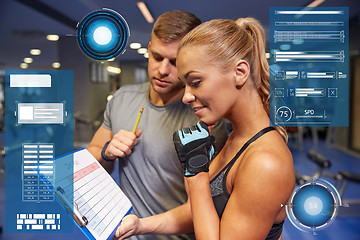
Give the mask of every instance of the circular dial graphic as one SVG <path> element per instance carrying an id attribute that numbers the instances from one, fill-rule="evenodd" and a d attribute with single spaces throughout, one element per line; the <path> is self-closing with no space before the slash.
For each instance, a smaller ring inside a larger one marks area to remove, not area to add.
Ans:
<path id="1" fill-rule="evenodd" d="M 117 56 L 121 53 L 124 52 L 130 33 L 128 25 L 124 18 L 116 12 L 110 9 L 104 9 L 92 12 L 83 18 L 83 19 L 78 25 L 78 32 L 77 36 L 79 45 L 82 51 L 88 56 L 96 60 L 107 60 Z"/>
<path id="2" fill-rule="evenodd" d="M 338 212 L 338 209 L 341 205 L 341 199 L 338 192 L 334 186 L 325 180 L 318 179 L 311 182 L 306 183 L 297 188 L 292 195 L 290 204 L 285 206 L 287 215 L 291 223 L 297 228 L 303 231 L 315 232 L 316 231 L 326 227 L 333 221 Z"/>

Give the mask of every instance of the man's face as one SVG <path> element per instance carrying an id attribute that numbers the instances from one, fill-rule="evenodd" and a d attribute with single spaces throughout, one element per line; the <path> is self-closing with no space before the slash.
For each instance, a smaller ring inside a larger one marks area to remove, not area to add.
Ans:
<path id="1" fill-rule="evenodd" d="M 164 96 L 173 95 L 183 90 L 183 83 L 178 80 L 176 65 L 176 60 L 177 50 L 180 40 L 178 40 L 168 43 L 163 42 L 153 34 L 152 39 L 148 47 L 149 56 L 148 65 L 148 73 L 152 88 L 157 94 Z"/>

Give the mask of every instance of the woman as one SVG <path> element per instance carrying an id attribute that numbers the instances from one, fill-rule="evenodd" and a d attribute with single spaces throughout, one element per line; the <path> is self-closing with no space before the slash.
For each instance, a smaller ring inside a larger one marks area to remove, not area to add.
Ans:
<path id="1" fill-rule="evenodd" d="M 183 151 L 186 144 L 194 144 L 193 148 L 199 148 L 198 139 L 190 139 L 198 134 L 209 142 L 202 124 L 176 133 L 178 137 L 190 138 L 184 141 L 174 141 L 180 160 L 185 168 L 185 182 L 187 186 L 188 202 L 184 205 L 162 214 L 140 219 L 133 215 L 127 216 L 115 235 L 121 239 L 132 235 L 152 233 L 175 234 L 194 231 L 197 239 L 281 239 L 282 225 L 286 216 L 284 207 L 293 190 L 295 183 L 293 163 L 291 154 L 284 141 L 287 137 L 284 128 L 269 128 L 269 69 L 265 54 L 265 35 L 260 23 L 251 17 L 236 20 L 214 20 L 201 24 L 185 36 L 178 49 L 177 64 L 179 79 L 183 81 L 186 87 L 183 102 L 191 105 L 199 119 L 210 127 L 222 118 L 227 118 L 231 123 L 233 129 L 224 147 L 212 161 L 208 169 L 206 165 L 196 166 L 188 171 L 192 164 L 186 155 L 189 149 Z M 209 151 L 209 144 L 204 148 Z"/>

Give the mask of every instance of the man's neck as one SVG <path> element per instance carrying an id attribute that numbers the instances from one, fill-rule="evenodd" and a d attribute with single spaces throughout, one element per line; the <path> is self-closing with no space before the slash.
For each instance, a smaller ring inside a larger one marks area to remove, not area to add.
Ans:
<path id="1" fill-rule="evenodd" d="M 181 90 L 179 91 L 166 94 L 161 94 L 157 92 L 151 87 L 150 88 L 150 102 L 155 105 L 158 106 L 163 106 L 171 104 L 177 101 L 182 98 L 183 94 L 184 94 L 184 90 Z"/>

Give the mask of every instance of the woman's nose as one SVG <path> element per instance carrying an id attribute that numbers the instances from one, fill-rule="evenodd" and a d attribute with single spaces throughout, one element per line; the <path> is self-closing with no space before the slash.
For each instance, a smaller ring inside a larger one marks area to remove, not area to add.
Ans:
<path id="1" fill-rule="evenodd" d="M 195 97 L 191 92 L 188 87 L 185 87 L 185 90 L 184 95 L 182 99 L 183 103 L 188 104 L 193 103 L 191 102 L 195 101 Z"/>

